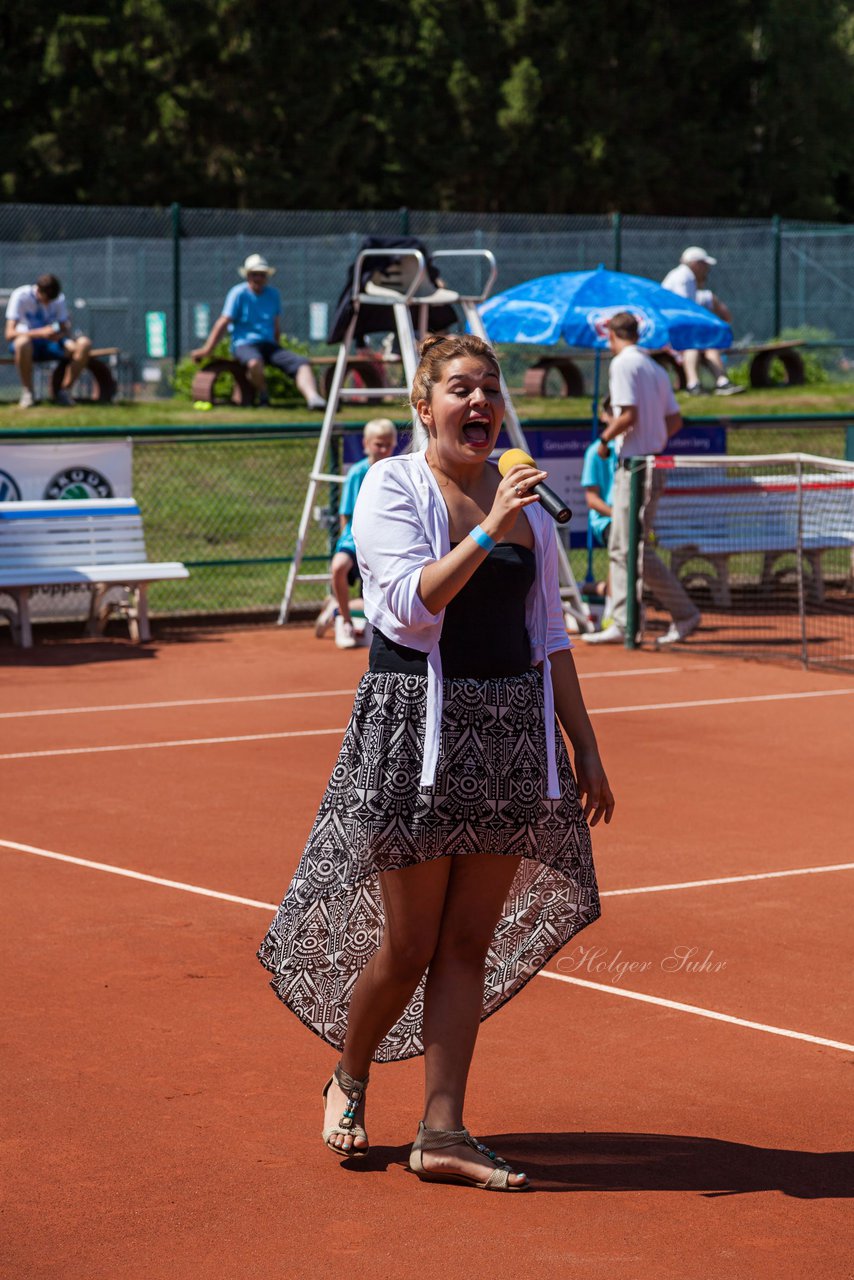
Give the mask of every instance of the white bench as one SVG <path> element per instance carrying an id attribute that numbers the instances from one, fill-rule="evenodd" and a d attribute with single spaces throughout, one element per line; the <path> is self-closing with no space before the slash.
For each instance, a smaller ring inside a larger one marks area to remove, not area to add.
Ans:
<path id="1" fill-rule="evenodd" d="M 127 617 L 131 638 L 137 642 L 150 640 L 146 591 L 150 582 L 188 578 L 188 569 L 179 562 L 154 563 L 147 561 L 141 514 L 134 499 L 112 499 L 0 502 L 0 595 L 12 598 L 17 609 L 0 609 L 9 620 L 15 642 L 28 649 L 33 644 L 29 605 L 31 591 L 39 587 L 78 586 L 90 589 L 89 634 L 102 634 L 109 617 L 117 612 Z M 108 598 L 119 589 L 122 596 Z"/>
<path id="2" fill-rule="evenodd" d="M 734 555 L 759 554 L 763 557 L 760 584 L 764 589 L 773 586 L 775 562 L 783 555 L 797 552 L 798 522 L 801 518 L 801 549 L 811 571 L 806 588 L 809 599 L 819 605 L 824 599 L 823 554 L 840 546 L 854 551 L 854 480 L 849 476 L 813 472 L 802 477 L 802 501 L 795 476 L 732 476 L 723 471 L 686 469 L 669 471 L 653 522 L 656 545 L 670 551 L 672 571 L 678 576 L 688 562 L 699 558 L 710 563 L 715 575 L 701 574 L 708 581 L 714 603 L 724 609 L 732 607 L 729 561 Z"/>

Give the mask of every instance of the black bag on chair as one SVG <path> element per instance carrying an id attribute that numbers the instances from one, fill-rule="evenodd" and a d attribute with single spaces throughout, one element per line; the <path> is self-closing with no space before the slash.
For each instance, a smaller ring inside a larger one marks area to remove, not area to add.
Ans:
<path id="1" fill-rule="evenodd" d="M 363 262 L 359 283 L 359 292 L 371 291 L 373 286 L 378 296 L 390 290 L 405 291 L 412 260 L 400 257 L 394 250 L 420 250 L 427 264 L 427 276 L 435 292 L 430 294 L 438 299 L 429 305 L 429 327 L 431 332 L 443 330 L 457 323 L 459 315 L 449 300 L 456 296 L 444 289 L 424 243 L 416 237 L 370 237 L 363 239 L 359 252 L 369 249 L 389 249 L 388 256 L 372 256 Z M 390 333 L 396 328 L 392 306 L 374 305 L 360 308 L 354 335 L 355 340 L 363 340 L 368 333 Z M 341 343 L 353 314 L 352 290 L 355 261 L 348 270 L 347 282 L 339 298 L 327 341 L 331 345 Z M 410 306 L 417 308 L 420 304 L 416 298 Z"/>

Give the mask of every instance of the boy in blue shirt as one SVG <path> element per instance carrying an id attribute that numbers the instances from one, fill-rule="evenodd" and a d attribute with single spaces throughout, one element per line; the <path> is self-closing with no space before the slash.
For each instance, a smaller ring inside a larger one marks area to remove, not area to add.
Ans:
<path id="1" fill-rule="evenodd" d="M 594 543 L 607 548 L 612 518 L 612 498 L 617 461 L 617 455 L 613 444 L 607 444 L 608 457 L 602 457 L 601 442 L 597 440 L 590 444 L 585 451 L 582 469 L 581 481 L 588 507 L 588 523 L 593 535 Z M 610 573 L 608 580 L 597 589 L 603 589 L 605 600 L 602 621 L 604 626 L 605 616 L 609 611 Z"/>
<path id="2" fill-rule="evenodd" d="M 307 359 L 279 346 L 281 301 L 280 292 L 268 282 L 276 270 L 260 254 L 251 254 L 239 270 L 246 283 L 232 287 L 227 296 L 222 311 L 203 346 L 191 352 L 191 358 L 197 362 L 210 355 L 227 329 L 231 332 L 231 344 L 233 357 L 246 366 L 249 379 L 257 393 L 259 406 L 270 405 L 264 370 L 266 365 L 273 365 L 292 378 L 311 409 L 324 410 L 326 403 L 319 393 L 311 366 Z"/>
<path id="3" fill-rule="evenodd" d="M 614 444 L 607 445 L 608 457 L 603 459 L 600 449 L 600 441 L 591 442 L 585 451 L 582 469 L 581 484 L 584 489 L 588 508 L 588 522 L 594 536 L 594 540 L 599 546 L 607 547 L 612 514 L 612 497 L 617 460 Z"/>
<path id="4" fill-rule="evenodd" d="M 315 632 L 318 637 L 322 636 L 333 616 L 335 620 L 335 643 L 338 648 L 352 648 L 357 646 L 358 638 L 351 618 L 349 588 L 355 583 L 358 573 L 356 550 L 351 528 L 358 492 L 370 466 L 377 461 L 393 454 L 397 440 L 396 427 L 390 419 L 380 418 L 366 422 L 362 441 L 366 457 L 351 467 L 347 474 L 339 509 L 340 532 L 331 564 L 332 589 L 334 594 L 328 597 L 316 621 Z"/>

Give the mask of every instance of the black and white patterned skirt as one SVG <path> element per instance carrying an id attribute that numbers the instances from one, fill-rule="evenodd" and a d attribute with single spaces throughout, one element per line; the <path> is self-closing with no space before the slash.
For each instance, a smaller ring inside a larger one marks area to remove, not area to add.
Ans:
<path id="1" fill-rule="evenodd" d="M 257 954 L 271 974 L 274 993 L 312 1030 L 337 1049 L 343 1046 L 350 996 L 359 972 L 381 943 L 384 918 L 378 875 L 442 856 L 475 853 L 522 856 L 488 953 L 482 1017 L 487 1017 L 518 992 L 570 938 L 601 915 L 588 827 L 579 805 L 575 781 L 557 722 L 547 728 L 556 735 L 560 800 L 547 800 L 546 732 L 541 674 L 533 670 L 507 679 L 445 679 L 440 751 L 434 786 L 420 789 L 427 696 L 427 676 L 368 672 L 359 683 L 350 723 L 296 874 Z M 423 978 L 404 1013 L 376 1050 L 377 1062 L 404 1059 L 422 1053 Z"/>

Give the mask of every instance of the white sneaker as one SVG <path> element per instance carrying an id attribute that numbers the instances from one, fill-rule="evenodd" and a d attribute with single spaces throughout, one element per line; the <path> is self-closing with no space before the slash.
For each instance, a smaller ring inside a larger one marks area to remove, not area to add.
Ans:
<path id="1" fill-rule="evenodd" d="M 673 622 L 667 632 L 656 640 L 656 648 L 666 647 L 684 640 L 698 628 L 701 620 L 701 612 L 697 612 L 687 619 Z"/>
<path id="2" fill-rule="evenodd" d="M 335 617 L 337 606 L 337 602 L 334 596 L 330 595 L 325 600 L 315 622 L 315 634 L 317 638 L 322 638 Z"/>
<path id="3" fill-rule="evenodd" d="M 734 384 L 728 380 L 726 382 L 717 384 L 714 390 L 714 395 L 729 396 L 744 393 L 747 389 L 745 386 Z"/>
<path id="4" fill-rule="evenodd" d="M 35 400 L 32 392 L 24 388 L 21 393 L 18 404 L 18 407 L 22 409 L 27 409 L 33 407 L 35 404 Z"/>
<path id="5" fill-rule="evenodd" d="M 343 649 L 351 649 L 357 647 L 358 642 L 352 622 L 343 618 L 340 615 L 335 618 L 335 623 L 334 634 L 336 647 Z"/>
<path id="6" fill-rule="evenodd" d="M 592 644 L 624 643 L 626 636 L 624 630 L 615 622 L 613 622 L 603 630 L 593 633 L 584 633 L 581 638 L 585 642 Z"/>

